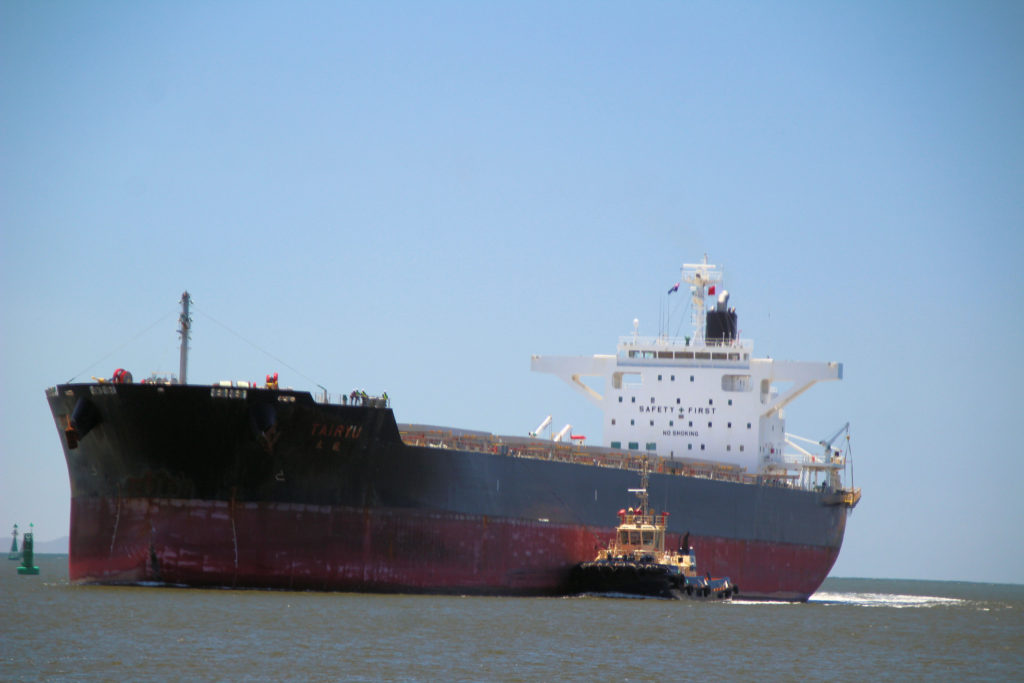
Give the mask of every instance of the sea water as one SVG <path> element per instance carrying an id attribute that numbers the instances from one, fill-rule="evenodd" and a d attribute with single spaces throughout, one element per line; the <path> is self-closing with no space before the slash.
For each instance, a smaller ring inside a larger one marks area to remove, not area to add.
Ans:
<path id="1" fill-rule="evenodd" d="M 112 587 L 70 585 L 65 555 L 36 555 L 40 576 L 18 576 L 15 561 L 0 566 L 0 597 L 5 615 L 0 621 L 0 680 L 134 680 L 494 681 L 861 680 L 1024 680 L 1024 585 L 830 578 L 806 604 L 755 601 L 709 602 L 597 597 L 539 598 L 498 598 L 175 588 L 158 586 Z"/>

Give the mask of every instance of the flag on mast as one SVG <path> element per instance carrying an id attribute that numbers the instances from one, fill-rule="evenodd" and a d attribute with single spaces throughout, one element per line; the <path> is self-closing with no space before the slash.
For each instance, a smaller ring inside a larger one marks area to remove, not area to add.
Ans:
<path id="1" fill-rule="evenodd" d="M 673 287 L 668 290 L 668 294 L 678 291 L 680 285 L 681 284 L 677 282 Z"/>

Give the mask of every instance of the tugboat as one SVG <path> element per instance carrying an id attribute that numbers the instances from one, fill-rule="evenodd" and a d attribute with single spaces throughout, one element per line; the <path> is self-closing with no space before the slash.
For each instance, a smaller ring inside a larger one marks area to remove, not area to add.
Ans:
<path id="1" fill-rule="evenodd" d="M 684 541 L 687 548 L 674 551 L 665 551 L 665 534 L 669 513 L 665 511 L 659 513 L 650 509 L 648 502 L 648 473 L 645 461 L 643 469 L 641 489 L 628 489 L 639 498 L 639 507 L 618 510 L 619 522 L 614 536 L 607 549 L 601 550 L 594 560 L 576 565 L 571 572 L 570 581 L 572 593 L 624 594 L 672 599 L 693 598 L 728 599 L 739 593 L 739 589 L 728 577 L 718 578 L 698 574 L 695 551 Z"/>

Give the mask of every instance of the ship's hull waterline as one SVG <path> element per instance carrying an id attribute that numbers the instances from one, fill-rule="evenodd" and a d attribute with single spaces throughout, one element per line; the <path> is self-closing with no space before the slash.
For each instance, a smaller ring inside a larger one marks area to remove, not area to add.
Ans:
<path id="1" fill-rule="evenodd" d="M 608 507 L 628 503 L 623 492 L 637 483 L 637 471 L 610 466 L 525 457 L 505 448 L 487 452 L 404 444 L 390 408 L 317 403 L 305 392 L 150 384 L 78 384 L 58 386 L 47 395 L 62 440 L 71 482 L 70 578 L 78 582 L 117 583 L 157 582 L 181 585 L 508 595 L 554 595 L 566 592 L 571 569 L 606 545 L 614 530 Z M 703 572 L 732 578 L 746 598 L 806 600 L 820 585 L 838 556 L 845 529 L 846 507 L 828 504 L 814 491 L 654 472 L 650 478 L 651 505 L 669 512 L 668 543 L 693 545 Z"/>

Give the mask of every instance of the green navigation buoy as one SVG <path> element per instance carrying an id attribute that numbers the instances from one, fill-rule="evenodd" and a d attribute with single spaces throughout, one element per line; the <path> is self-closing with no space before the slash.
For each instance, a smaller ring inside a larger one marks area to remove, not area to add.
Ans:
<path id="1" fill-rule="evenodd" d="M 19 575 L 39 575 L 39 570 L 38 566 L 34 566 L 33 537 L 33 531 L 23 534 L 22 553 L 22 564 L 17 569 Z M 35 525 L 30 523 L 30 529 Z"/>
<path id="2" fill-rule="evenodd" d="M 18 525 L 14 524 L 12 535 L 12 543 L 8 558 L 10 560 L 16 561 L 21 559 L 21 554 L 18 548 L 17 538 L 18 534 Z"/>

